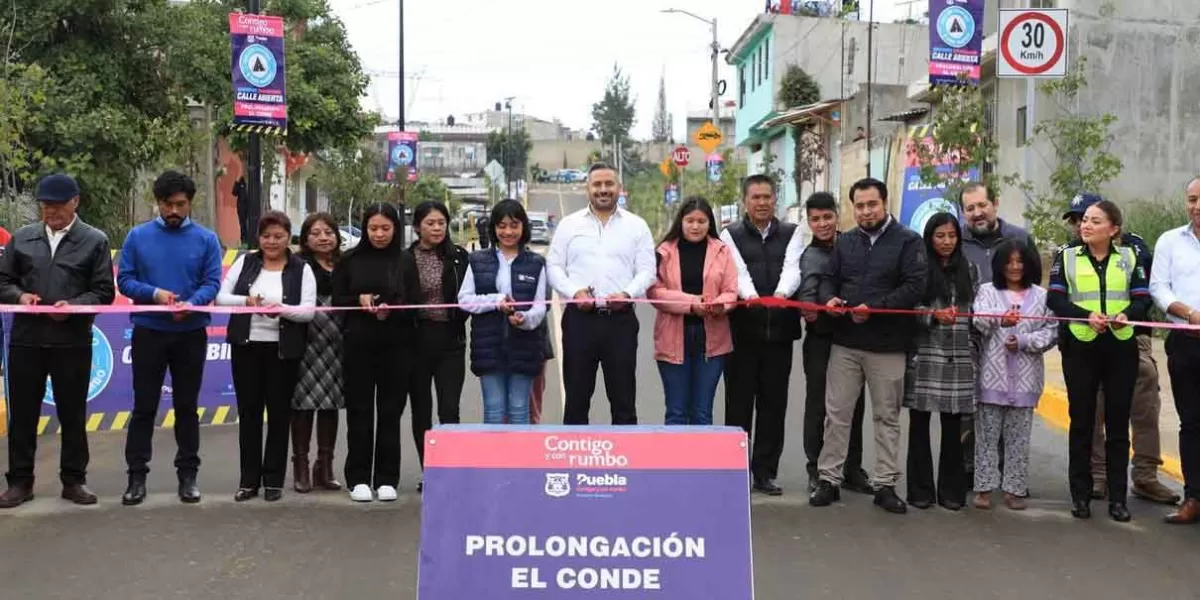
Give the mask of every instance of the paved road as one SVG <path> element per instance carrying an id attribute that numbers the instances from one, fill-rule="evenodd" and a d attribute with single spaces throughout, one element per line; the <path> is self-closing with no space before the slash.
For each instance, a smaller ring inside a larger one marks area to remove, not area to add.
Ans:
<path id="1" fill-rule="evenodd" d="M 157 432 L 149 502 L 135 509 L 118 505 L 124 482 L 121 432 L 92 435 L 92 483 L 102 502 L 97 507 L 77 508 L 57 499 L 57 438 L 43 437 L 36 502 L 0 515 L 0 598 L 162 599 L 167 597 L 229 599 L 415 597 L 420 498 L 415 489 L 419 475 L 411 440 L 404 447 L 401 499 L 393 504 L 354 505 L 341 493 L 287 494 L 281 503 L 235 505 L 237 438 L 236 426 L 214 426 L 203 430 L 202 504 L 187 507 L 176 502 L 170 462 L 174 444 L 168 431 Z M 766 600 L 805 598 L 945 598 L 966 596 L 992 598 L 1197 598 L 1194 558 L 1200 550 L 1200 528 L 1173 528 L 1159 523 L 1166 510 L 1133 500 L 1134 522 L 1122 526 L 1103 518 L 1102 505 L 1091 522 L 1077 522 L 1069 517 L 1065 478 L 1065 437 L 1039 424 L 1034 432 L 1031 509 L 1023 513 L 933 510 L 898 516 L 881 513 L 866 496 L 850 495 L 834 507 L 815 509 L 805 504 L 801 431 L 803 381 L 798 356 L 791 380 L 793 407 L 788 416 L 788 440 L 780 482 L 787 491 L 780 499 L 755 496 L 752 509 L 757 597 Z M 642 327 L 639 348 L 639 413 L 644 422 L 662 422 L 662 388 L 652 360 L 652 310 L 639 311 Z M 478 422 L 482 416 L 478 383 L 469 378 L 463 397 L 463 419 Z M 561 386 L 552 376 L 547 387 L 546 422 L 561 422 Z M 608 423 L 602 387 L 592 410 L 593 423 Z M 716 419 L 723 419 L 719 390 Z"/>

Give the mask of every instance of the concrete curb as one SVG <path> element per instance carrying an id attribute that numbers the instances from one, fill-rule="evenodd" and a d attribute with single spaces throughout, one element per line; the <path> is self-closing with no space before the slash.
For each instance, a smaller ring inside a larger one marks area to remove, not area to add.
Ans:
<path id="1" fill-rule="evenodd" d="M 1068 430 L 1070 422 L 1067 394 L 1064 390 L 1048 385 L 1045 389 L 1035 412 L 1046 422 L 1053 427 L 1064 432 Z M 1179 482 L 1183 483 L 1183 477 L 1180 459 L 1175 456 L 1164 454 L 1161 458 L 1163 462 L 1160 470 Z"/>

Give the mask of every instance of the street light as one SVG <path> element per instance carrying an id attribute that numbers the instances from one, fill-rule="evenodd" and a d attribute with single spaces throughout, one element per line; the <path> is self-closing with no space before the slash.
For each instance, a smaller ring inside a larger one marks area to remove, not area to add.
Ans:
<path id="1" fill-rule="evenodd" d="M 711 84 L 711 97 L 713 120 L 713 125 L 720 128 L 719 83 L 718 64 L 720 52 L 718 37 L 717 19 L 707 19 L 686 10 L 672 8 L 660 10 L 664 13 L 674 13 L 683 14 L 708 24 L 712 30 L 711 59 L 712 63 Z"/>

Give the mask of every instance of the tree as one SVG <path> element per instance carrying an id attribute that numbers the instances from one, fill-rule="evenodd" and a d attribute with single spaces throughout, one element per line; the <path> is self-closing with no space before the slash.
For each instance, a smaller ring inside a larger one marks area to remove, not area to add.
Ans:
<path id="1" fill-rule="evenodd" d="M 665 90 L 665 77 L 660 76 L 660 85 L 656 110 L 652 127 L 652 137 L 653 141 L 661 143 L 670 141 L 673 137 L 672 132 L 672 116 L 667 110 L 667 106 Z"/>
<path id="2" fill-rule="evenodd" d="M 592 105 L 593 130 L 603 143 L 610 144 L 615 140 L 624 145 L 629 139 L 629 133 L 635 122 L 635 98 L 631 96 L 629 77 L 623 74 L 619 66 L 614 64 L 613 72 L 607 83 L 602 100 Z"/>
<path id="3" fill-rule="evenodd" d="M 998 193 L 999 178 L 986 168 L 996 159 L 997 145 L 986 127 L 988 107 L 979 88 L 963 81 L 956 85 L 943 85 L 935 88 L 933 104 L 937 106 L 928 141 L 914 140 L 922 183 L 944 188 L 944 198 L 951 199 L 961 205 L 961 190 L 970 179 L 979 179 L 994 193 Z M 973 170 L 981 175 L 972 178 Z"/>
<path id="4" fill-rule="evenodd" d="M 377 202 L 385 201 L 388 196 L 388 185 L 379 183 L 377 169 L 383 159 L 368 147 L 353 150 L 337 149 L 318 151 L 318 160 L 314 175 L 315 181 L 328 195 L 330 212 L 340 219 L 349 217 L 351 224 L 356 224 L 362 207 Z"/>
<path id="5" fill-rule="evenodd" d="M 12 37 L 5 61 L 18 54 L 23 65 L 39 67 L 45 74 L 38 96 L 38 117 L 22 121 L 10 138 L 23 140 L 24 149 L 1 158 L 5 168 L 18 173 L 9 180 L 27 183 L 50 171 L 65 170 L 77 178 L 83 191 L 83 216 L 107 232 L 115 245 L 120 243 L 133 218 L 131 207 L 145 187 L 142 174 L 189 161 L 198 141 L 206 136 L 189 121 L 189 100 L 214 107 L 217 123 L 227 124 L 232 120 L 228 13 L 245 8 L 241 0 L 194 0 L 185 4 L 170 4 L 164 0 L 128 2 L 79 2 L 72 0 L 9 0 L 15 20 L 5 25 Z M 330 12 L 325 0 L 266 0 L 264 12 L 283 16 L 291 32 L 285 44 L 289 111 L 288 149 L 308 153 L 325 148 L 354 148 L 369 134 L 376 120 L 358 107 L 368 81 L 346 38 L 344 27 Z M 244 148 L 245 136 L 236 133 L 229 138 L 235 149 Z M 12 69 L 6 73 L 6 86 L 12 83 Z"/>
<path id="6" fill-rule="evenodd" d="M 1104 185 L 1119 176 L 1124 167 L 1122 161 L 1108 151 L 1114 139 L 1111 128 L 1118 118 L 1111 114 L 1092 116 L 1079 114 L 1077 107 L 1078 94 L 1087 86 L 1085 57 L 1079 57 L 1064 79 L 1040 83 L 1039 89 L 1050 96 L 1058 107 L 1060 113 L 1055 118 L 1041 121 L 1033 128 L 1034 139 L 1045 141 L 1053 148 L 1055 157 L 1054 168 L 1049 178 L 1049 188 L 1035 194 L 1033 183 L 1011 176 L 1006 180 L 1023 190 L 1029 199 L 1024 215 L 1030 223 L 1033 236 L 1042 243 L 1058 244 L 1066 241 L 1067 232 L 1061 223 L 1061 218 L 1073 198 L 1081 192 L 1099 192 Z"/>
<path id="7" fill-rule="evenodd" d="M 0 221 L 11 228 L 24 222 L 28 217 L 17 203 L 22 191 L 31 187 L 33 172 L 30 164 L 44 160 L 39 150 L 31 148 L 26 132 L 29 126 L 44 119 L 43 110 L 48 92 L 46 72 L 36 65 L 25 65 L 11 61 L 11 54 L 5 50 L 5 59 L 0 76 L 0 122 L 0 200 L 3 204 L 0 214 Z"/>
<path id="8" fill-rule="evenodd" d="M 507 176 L 514 180 L 519 180 L 526 170 L 528 158 L 533 146 L 528 134 L 524 129 L 515 129 L 511 131 L 511 138 L 507 129 L 501 129 L 488 132 L 486 143 L 486 152 L 489 160 L 496 160 L 505 168 Z"/>
<path id="9" fill-rule="evenodd" d="M 793 182 L 798 196 L 802 192 L 805 182 L 814 183 L 824 171 L 827 158 L 824 139 L 808 122 L 791 126 L 791 134 L 793 138 L 794 160 Z M 810 75 L 797 65 L 791 64 L 787 68 L 780 83 L 779 104 L 788 109 L 812 105 L 820 101 L 821 93 L 819 85 Z"/>

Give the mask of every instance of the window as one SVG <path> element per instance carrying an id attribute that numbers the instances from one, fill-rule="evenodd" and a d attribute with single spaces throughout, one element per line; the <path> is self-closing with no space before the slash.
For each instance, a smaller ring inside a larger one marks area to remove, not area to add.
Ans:
<path id="1" fill-rule="evenodd" d="M 745 103 L 746 86 L 745 67 L 744 65 L 738 67 L 739 87 L 738 86 L 739 92 L 738 103 L 739 107 L 744 107 Z"/>
<path id="2" fill-rule="evenodd" d="M 764 40 L 764 80 L 769 82 L 770 76 L 770 67 L 772 62 L 770 52 L 770 37 Z"/>
<path id="3" fill-rule="evenodd" d="M 1045 9 L 1056 8 L 1055 4 L 1056 4 L 1055 0 L 1029 0 L 1029 8 Z"/>
<path id="4" fill-rule="evenodd" d="M 1025 146 L 1028 141 L 1027 116 L 1027 106 L 1020 106 L 1016 112 L 1016 145 L 1019 147 Z"/>

